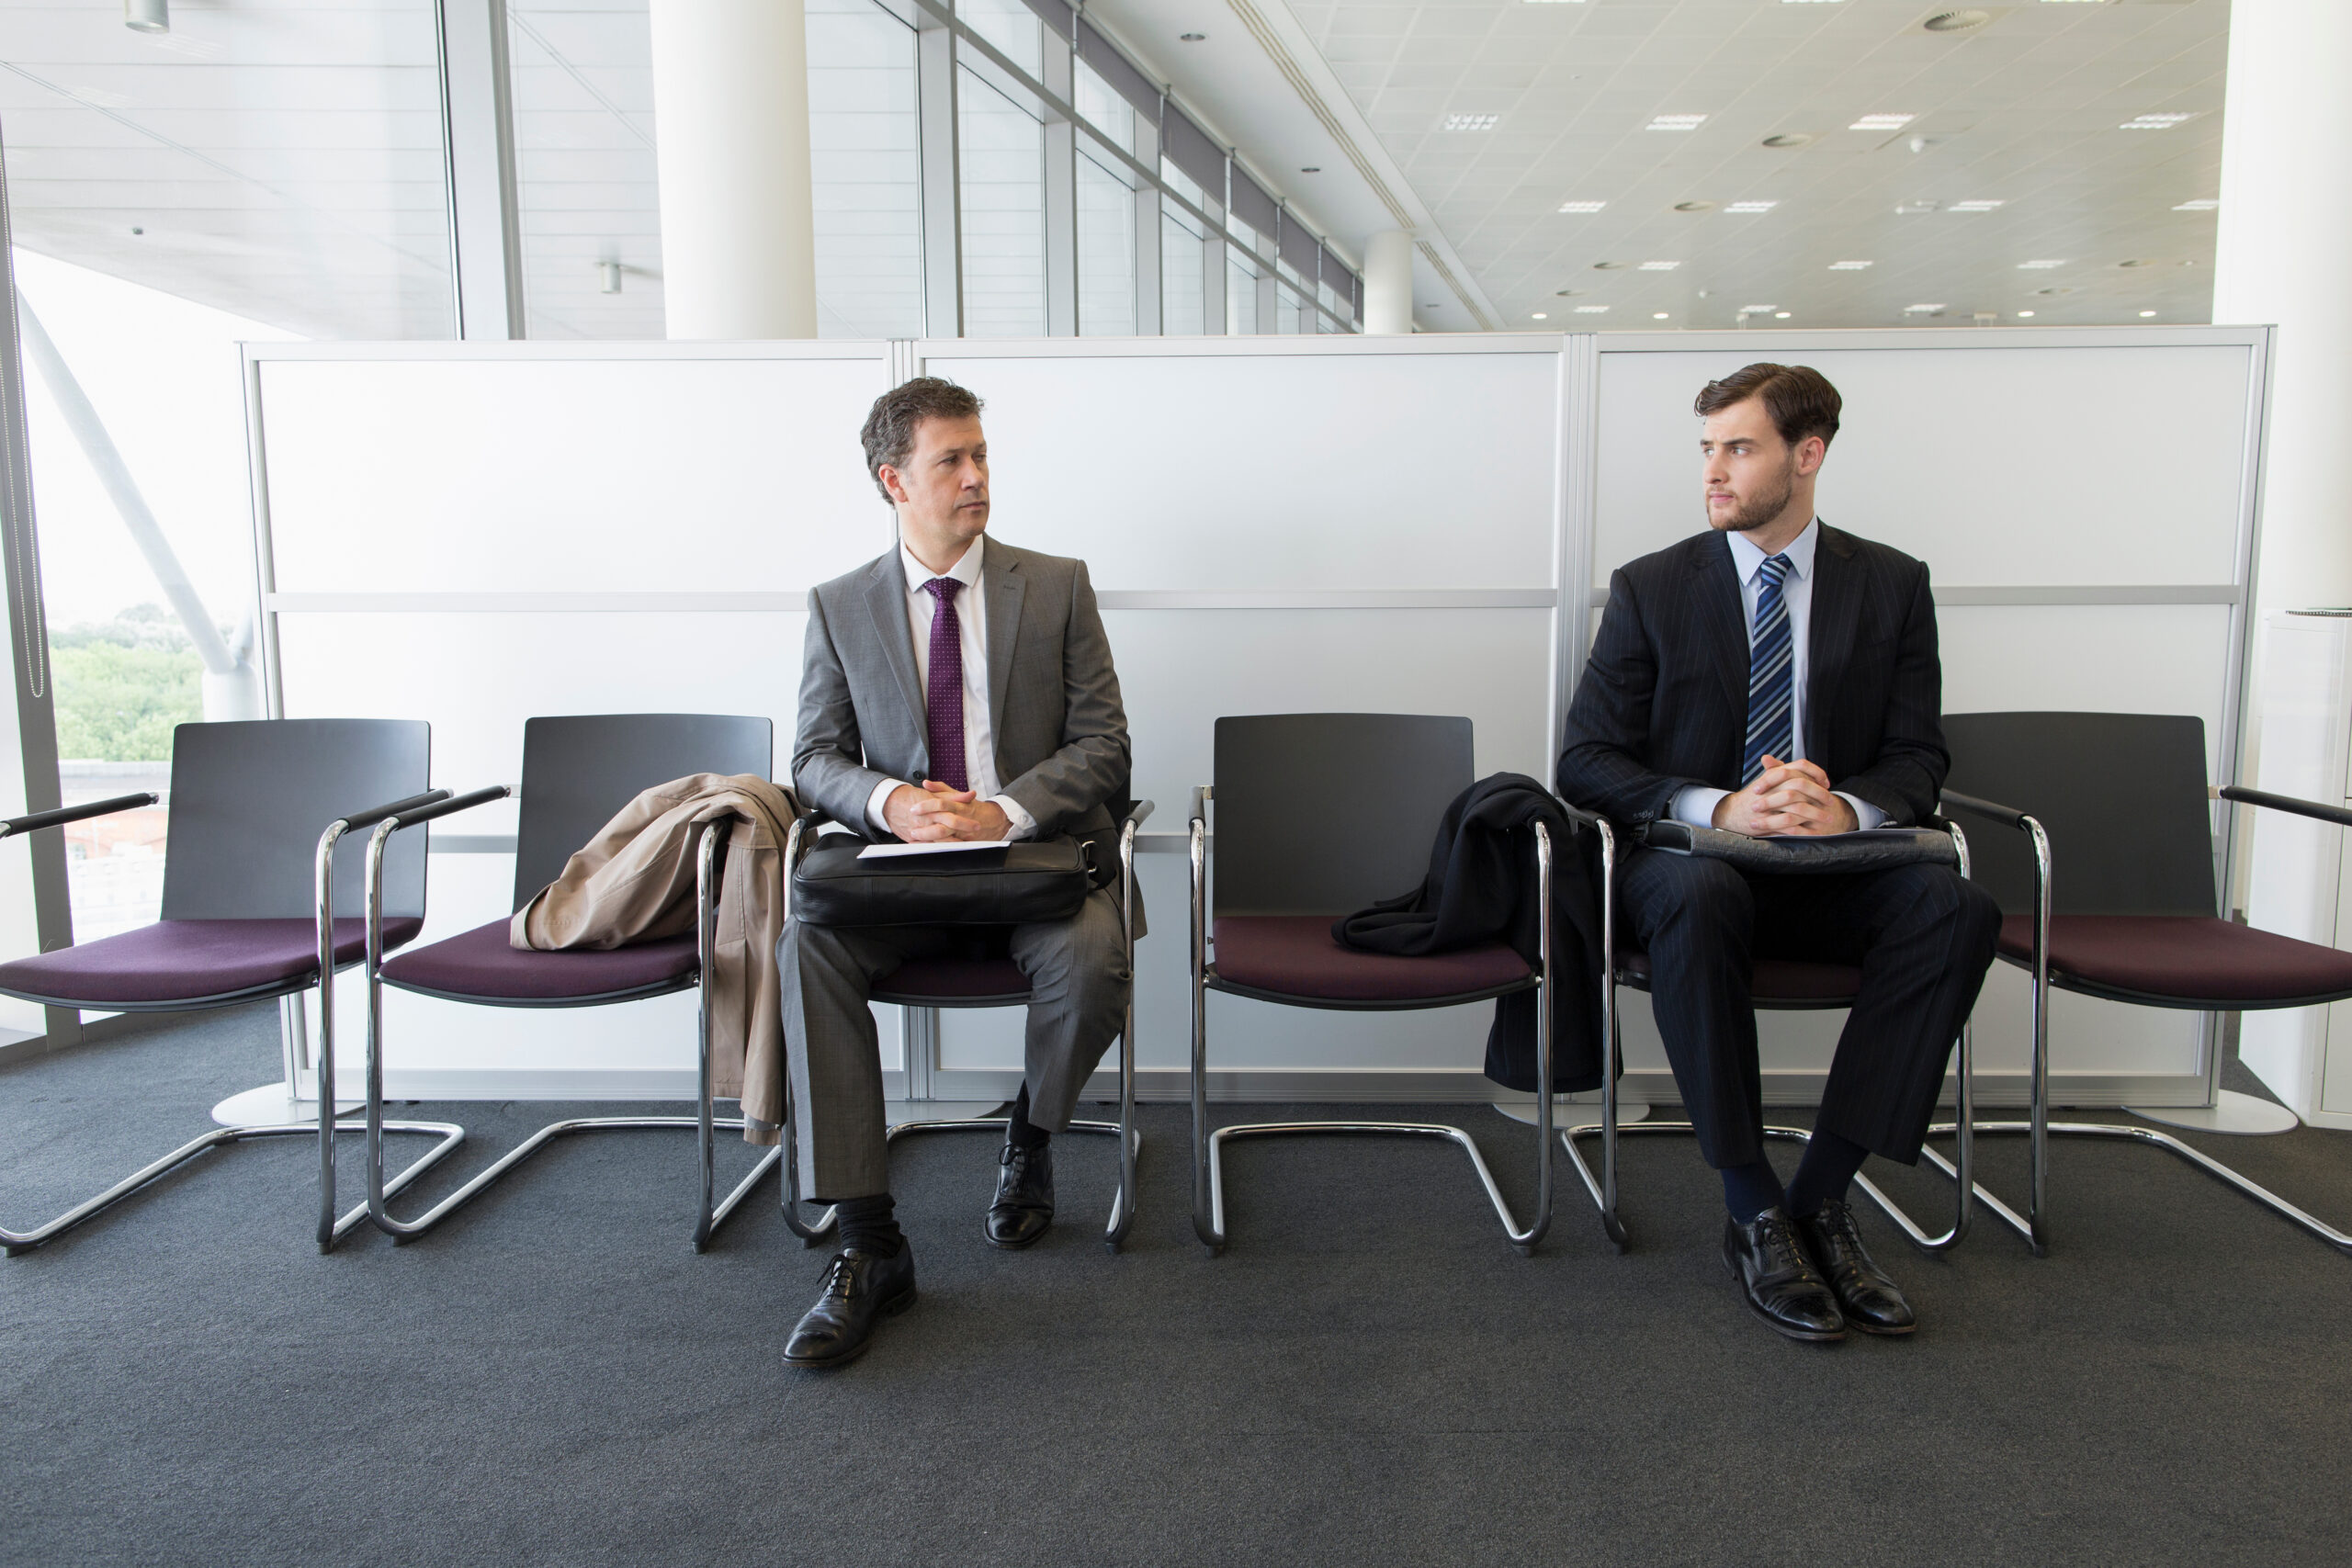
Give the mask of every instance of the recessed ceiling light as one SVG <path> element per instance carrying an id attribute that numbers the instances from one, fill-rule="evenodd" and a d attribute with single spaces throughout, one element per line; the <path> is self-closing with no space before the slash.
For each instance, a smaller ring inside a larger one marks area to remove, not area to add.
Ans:
<path id="1" fill-rule="evenodd" d="M 1669 312 L 1664 311 L 1658 311 L 1653 313 L 1652 319 L 1661 321 L 1669 319 Z"/>
<path id="2" fill-rule="evenodd" d="M 1600 200 L 1570 200 L 1565 202 L 1557 209 L 1558 212 L 1566 214 L 1596 212 L 1604 209 L 1607 202 Z"/>
<path id="3" fill-rule="evenodd" d="M 1708 118 L 1705 114 L 1660 114 L 1654 117 L 1645 128 L 1651 130 L 1679 131 L 1693 130 Z"/>
<path id="4" fill-rule="evenodd" d="M 2190 113 L 2157 113 L 2141 115 L 2120 125 L 2119 129 L 2126 130 L 2158 130 L 2170 129 L 2197 116 Z"/>
<path id="5" fill-rule="evenodd" d="M 1547 319 L 1547 312 L 1532 312 L 1532 319 L 1537 321 L 1544 321 Z"/>
<path id="6" fill-rule="evenodd" d="M 1724 209 L 1727 213 L 1739 214 L 1756 214 L 1771 211 L 1778 204 L 1777 200 L 1746 200 L 1731 202 Z"/>
<path id="7" fill-rule="evenodd" d="M 1675 270 L 1682 264 L 1678 260 L 1653 260 L 1642 262 L 1638 265 L 1638 270 L 1656 272 L 1662 272 Z"/>
<path id="8" fill-rule="evenodd" d="M 1205 40 L 1206 35 L 1197 32 L 1186 32 L 1179 35 L 1181 42 L 1194 43 Z"/>
<path id="9" fill-rule="evenodd" d="M 2064 260 L 2061 259 L 2042 258 L 2044 259 L 2033 259 L 2018 264 L 2018 270 L 2043 270 L 2053 269 L 2065 265 Z"/>
<path id="10" fill-rule="evenodd" d="M 1905 308 L 1904 314 L 1933 315 L 1940 313 L 1947 309 L 1947 305 L 1940 302 L 1935 303 L 1917 303 Z"/>
<path id="11" fill-rule="evenodd" d="M 1450 113 L 1443 118 L 1442 130 L 1449 131 L 1484 131 L 1493 130 L 1498 122 L 1498 115 L 1491 113 Z"/>
<path id="12" fill-rule="evenodd" d="M 1780 133 L 1764 139 L 1761 144 L 1767 147 L 1784 150 L 1804 147 L 1816 139 L 1809 133 Z"/>
<path id="13" fill-rule="evenodd" d="M 1848 128 L 1858 130 L 1899 130 L 1915 118 L 1916 115 L 1908 113 L 1875 113 L 1864 115 Z"/>
<path id="14" fill-rule="evenodd" d="M 1894 210 L 1899 215 L 1932 213 L 1939 209 L 1940 202 L 1931 199 L 1916 199 L 1898 204 Z"/>
<path id="15" fill-rule="evenodd" d="M 1574 308 L 1576 313 L 1604 313 L 1611 308 L 1605 305 L 1581 305 Z"/>
<path id="16" fill-rule="evenodd" d="M 1926 18 L 1921 25 L 1923 30 L 1934 33 L 1951 33 L 1968 31 L 1984 27 L 1993 19 L 1990 11 L 1970 7 L 1939 12 Z"/>
<path id="17" fill-rule="evenodd" d="M 2216 210 L 2220 204 L 2217 198 L 2196 198 L 2174 206 L 2170 210 L 2178 211 L 2210 211 Z"/>
<path id="18" fill-rule="evenodd" d="M 2154 318 L 2158 313 L 2155 310 L 2143 310 L 2139 312 L 2139 316 L 2143 319 Z"/>
<path id="19" fill-rule="evenodd" d="M 1791 318 L 1792 312 L 1783 310 L 1774 312 L 1775 319 L 1786 320 Z"/>
<path id="20" fill-rule="evenodd" d="M 1676 203 L 1673 209 L 1679 212 L 1693 213 L 1713 210 L 1717 203 L 1706 200 L 1689 200 Z"/>
<path id="21" fill-rule="evenodd" d="M 2037 314 L 2033 310 L 2022 310 L 2014 313 L 2020 319 L 2031 319 Z"/>
<path id="22" fill-rule="evenodd" d="M 1631 265 L 1621 261 L 1604 261 L 1593 264 L 1593 269 L 1598 270 L 1619 270 L 1625 269 Z"/>
<path id="23" fill-rule="evenodd" d="M 1770 304 L 1741 306 L 1737 314 L 1744 315 L 1770 314 L 1778 308 Z"/>
<path id="24" fill-rule="evenodd" d="M 1856 271 L 1864 270 L 1874 265 L 1869 260 L 1843 260 L 1830 264 L 1828 270 Z"/>
<path id="25" fill-rule="evenodd" d="M 1949 210 L 1955 212 L 1981 212 L 1994 210 L 2005 205 L 2005 199 L 1988 198 L 1973 198 L 1952 203 Z"/>

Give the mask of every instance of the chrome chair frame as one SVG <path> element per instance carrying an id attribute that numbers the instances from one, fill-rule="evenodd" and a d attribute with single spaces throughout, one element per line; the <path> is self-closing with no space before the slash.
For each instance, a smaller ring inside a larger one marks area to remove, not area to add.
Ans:
<path id="1" fill-rule="evenodd" d="M 2352 1234 L 2329 1224 L 2174 1135 L 2150 1127 L 2116 1123 L 2052 1122 L 2049 1103 L 2050 927 L 2052 912 L 2053 853 L 2047 830 L 2033 816 L 1997 803 L 1947 790 L 1942 803 L 2027 833 L 2032 846 L 2035 881 L 2034 939 L 2030 962 L 2003 959 L 2030 972 L 2030 1047 L 2029 1118 L 1980 1123 L 1979 1133 L 2026 1135 L 2030 1143 L 2028 1202 L 2024 1215 L 1979 1187 L 1978 1197 L 2026 1242 L 2034 1257 L 2047 1256 L 2049 1242 L 2047 1221 L 2048 1145 L 2052 1136 L 2119 1139 L 2164 1149 L 2274 1212 L 2339 1251 L 2352 1255 Z M 2218 798 L 2264 808 L 2277 809 L 2344 827 L 2352 827 L 2352 811 L 2229 784 L 2214 792 Z M 2092 995 L 2107 994 L 2091 987 L 2064 984 L 2058 987 Z M 2136 997 L 2110 997 L 2140 1006 L 2167 1006 Z M 2193 1010 L 2230 1010 L 2198 1002 Z"/>
<path id="2" fill-rule="evenodd" d="M 509 1172 L 558 1138 L 588 1132 L 691 1128 L 698 1134 L 699 1202 L 692 1245 L 697 1253 L 706 1250 L 714 1233 L 777 1163 L 781 1151 L 770 1151 L 723 1201 L 715 1204 L 715 1128 L 742 1129 L 743 1119 L 716 1117 L 714 1111 L 709 1008 L 703 982 L 711 971 L 715 949 L 719 853 L 730 819 L 713 820 L 699 834 L 696 852 L 697 969 L 672 991 L 693 984 L 701 994 L 697 1013 L 698 1104 L 695 1114 L 570 1118 L 547 1124 L 418 1217 L 404 1222 L 390 1215 L 386 1201 L 399 1189 L 382 1180 L 383 1063 L 382 857 L 386 842 L 399 829 L 511 795 L 507 785 L 492 785 L 386 819 L 377 827 L 368 847 L 366 870 L 368 1007 L 367 1096 L 368 1216 L 398 1244 L 425 1235 Z"/>
<path id="3" fill-rule="evenodd" d="M 1073 1119 L 1068 1130 L 1118 1137 L 1120 1175 L 1102 1239 L 1106 1251 L 1118 1252 L 1137 1215 L 1136 1163 L 1142 1141 L 1135 1123 L 1136 1076 L 1134 976 L 1135 843 L 1140 824 L 1155 811 L 1154 802 L 1144 799 L 1130 806 L 1120 824 L 1120 890 L 1124 947 L 1130 988 L 1120 1040 L 1120 1117 L 1116 1122 Z M 800 1219 L 796 1134 L 792 1122 L 789 1076 L 787 1072 L 782 1155 L 786 1171 L 784 1198 L 786 1224 L 811 1247 L 835 1221 L 831 1208 L 811 1226 Z M 1028 991 L 967 999 L 920 998 L 889 992 L 887 977 L 871 999 L 901 1007 L 910 1016 L 918 1010 L 988 1008 L 1025 1004 L 1031 998 Z M 912 1119 L 887 1126 L 886 1145 L 909 1134 L 940 1132 L 1005 1131 L 1011 1119 L 1006 1117 Z M 815 843 L 817 829 L 827 818 L 810 810 L 796 820 L 789 832 L 786 857 L 787 867 L 796 867 Z"/>
<path id="4" fill-rule="evenodd" d="M 1450 1123 L 1328 1120 L 1236 1124 L 1208 1129 L 1206 995 L 1213 983 L 1207 896 L 1208 848 L 1207 806 L 1214 798 L 1214 785 L 1201 785 L 1194 789 L 1189 832 L 1193 1038 L 1191 1088 L 1193 1131 L 1193 1229 L 1211 1257 L 1219 1256 L 1227 1243 L 1223 1185 L 1223 1145 L 1233 1140 L 1292 1134 L 1329 1134 L 1398 1135 L 1442 1139 L 1464 1150 L 1515 1252 L 1529 1257 L 1548 1230 L 1553 1212 L 1554 1093 L 1537 1093 L 1536 1214 L 1521 1228 L 1469 1133 Z M 1537 1081 L 1548 1089 L 1553 1081 L 1553 847 L 1547 824 L 1535 824 L 1541 958 L 1529 981 L 1538 994 Z M 1404 1011 L 1468 1004 L 1506 993 L 1494 991 L 1418 1002 L 1353 1006 L 1278 998 L 1236 988 L 1227 993 L 1334 1010 Z M 1614 869 L 1614 834 L 1604 819 L 1561 803 L 1569 819 L 1596 828 L 1601 836 L 1604 867 Z M 1604 994 L 1604 1015 L 1611 1005 Z"/>
<path id="5" fill-rule="evenodd" d="M 333 862 L 336 844 L 345 833 L 374 824 L 403 809 L 446 798 L 447 791 L 435 790 L 335 820 L 323 830 L 315 853 L 315 897 L 320 960 L 321 1039 L 318 1064 L 319 1111 L 316 1122 L 215 1127 L 43 1224 L 20 1232 L 0 1228 L 0 1254 L 14 1256 L 40 1246 L 116 1204 L 197 1156 L 211 1148 L 264 1138 L 315 1135 L 319 1141 L 321 1199 L 314 1239 L 324 1254 L 368 1216 L 366 1203 L 337 1216 L 334 1134 L 361 1132 L 361 1125 L 339 1121 L 335 1110 L 334 1051 Z M 161 797 L 152 793 L 138 793 L 0 821 L 0 840 L 156 804 Z M 464 1127 L 450 1122 L 401 1121 L 384 1124 L 384 1132 L 435 1136 L 437 1144 L 391 1179 L 387 1190 L 397 1193 L 453 1151 L 465 1140 Z M 109 1006 L 108 1010 L 137 1011 L 184 1010 L 184 1002 Z M 298 995 L 303 987 L 268 992 L 270 996 Z"/>
<path id="6" fill-rule="evenodd" d="M 1600 1217 L 1606 1235 L 1620 1254 L 1628 1249 L 1630 1236 L 1619 1210 L 1617 1141 L 1622 1134 L 1696 1134 L 1691 1122 L 1642 1122 L 1620 1127 L 1617 1115 L 1621 1044 L 1615 994 L 1620 980 L 1615 944 L 1613 857 L 1607 857 L 1604 873 L 1605 1032 L 1610 1043 L 1610 1070 L 1603 1075 L 1601 1122 L 1571 1126 L 1561 1133 L 1562 1142 Z M 1930 1235 L 1867 1177 L 1857 1175 L 1856 1182 L 1922 1252 L 1940 1253 L 1957 1247 L 1972 1227 L 1974 1200 L 2003 1207 L 1973 1179 L 1973 1134 L 1986 1129 L 1973 1120 L 1973 1036 L 1971 1024 L 1964 1021 L 1956 1041 L 1955 1122 L 1931 1127 L 1929 1134 L 1951 1134 L 1956 1136 L 1955 1158 L 1950 1162 L 1933 1149 L 1922 1149 L 1923 1156 L 1957 1183 L 1951 1224 L 1939 1235 Z M 1577 1147 L 1577 1139 L 1597 1134 L 1602 1138 L 1602 1170 L 1597 1178 Z M 1766 1139 L 1810 1144 L 1810 1129 L 1769 1123 L 1762 1129 Z M 1956 823 L 1938 821 L 1953 840 L 1961 875 L 1968 877 L 1970 865 L 1966 839 Z M 1830 1010 L 1851 1002 L 1824 1003 L 1754 1002 L 1758 1010 Z"/>

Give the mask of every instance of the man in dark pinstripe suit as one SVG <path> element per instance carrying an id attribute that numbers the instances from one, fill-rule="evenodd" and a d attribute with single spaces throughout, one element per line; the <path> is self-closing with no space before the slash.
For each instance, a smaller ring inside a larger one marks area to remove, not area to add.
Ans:
<path id="1" fill-rule="evenodd" d="M 1932 814 L 1949 762 L 1940 734 L 1940 672 L 1928 568 L 1898 551 L 1826 526 L 1813 510 L 1815 480 L 1838 428 L 1841 399 L 1811 367 L 1757 363 L 1705 388 L 1696 399 L 1707 532 L 1616 570 L 1603 620 L 1567 720 L 1556 783 L 1564 798 L 1638 829 L 1661 818 L 1753 835 L 1818 835 L 1919 823 Z M 1619 898 L 1631 940 L 1650 957 L 1655 1014 L 1704 1158 L 1722 1174 L 1728 1208 L 1724 1253 L 1749 1306 L 1780 1332 L 1803 1340 L 1913 1331 L 1914 1311 L 1863 1247 L 1845 1195 L 1868 1154 L 1916 1164 L 1956 1035 L 1992 960 L 2000 915 L 1990 896 L 1940 866 L 1912 866 L 1859 875 L 1747 876 L 1722 861 L 1636 848 L 1620 872 Z M 1755 956 L 1859 964 L 1863 978 L 1829 1074 L 1812 1143 L 1785 1190 L 1765 1156 L 1756 1028 L 1747 987 Z"/>

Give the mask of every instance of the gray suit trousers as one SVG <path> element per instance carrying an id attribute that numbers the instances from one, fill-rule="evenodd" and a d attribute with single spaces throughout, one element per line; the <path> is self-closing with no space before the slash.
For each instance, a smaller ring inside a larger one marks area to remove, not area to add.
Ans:
<path id="1" fill-rule="evenodd" d="M 778 947 L 801 1193 L 809 1200 L 830 1201 L 884 1193 L 889 1189 L 883 1085 L 870 991 L 908 959 L 946 952 L 959 933 L 946 927 L 823 928 L 789 922 Z M 1012 927 L 1011 955 L 1033 986 L 1025 1030 L 1024 1071 L 1031 1124 L 1052 1133 L 1066 1130 L 1084 1085 L 1124 1025 L 1131 986 L 1117 899 L 1110 890 L 1097 889 L 1069 919 Z"/>

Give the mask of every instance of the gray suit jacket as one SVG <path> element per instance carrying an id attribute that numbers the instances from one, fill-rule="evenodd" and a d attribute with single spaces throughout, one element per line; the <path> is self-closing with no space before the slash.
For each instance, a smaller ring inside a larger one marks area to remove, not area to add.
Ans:
<path id="1" fill-rule="evenodd" d="M 1084 562 L 1020 549 L 989 538 L 979 586 L 988 618 L 989 714 L 1002 789 L 1036 819 L 1038 836 L 1090 838 L 1112 831 L 1114 804 L 1123 804 L 1132 773 L 1128 734 L 1111 653 Z M 876 560 L 812 590 L 792 780 L 802 798 L 844 826 L 867 832 L 866 802 L 886 777 L 918 783 L 931 774 L 924 711 L 899 549 L 895 547 Z"/>

